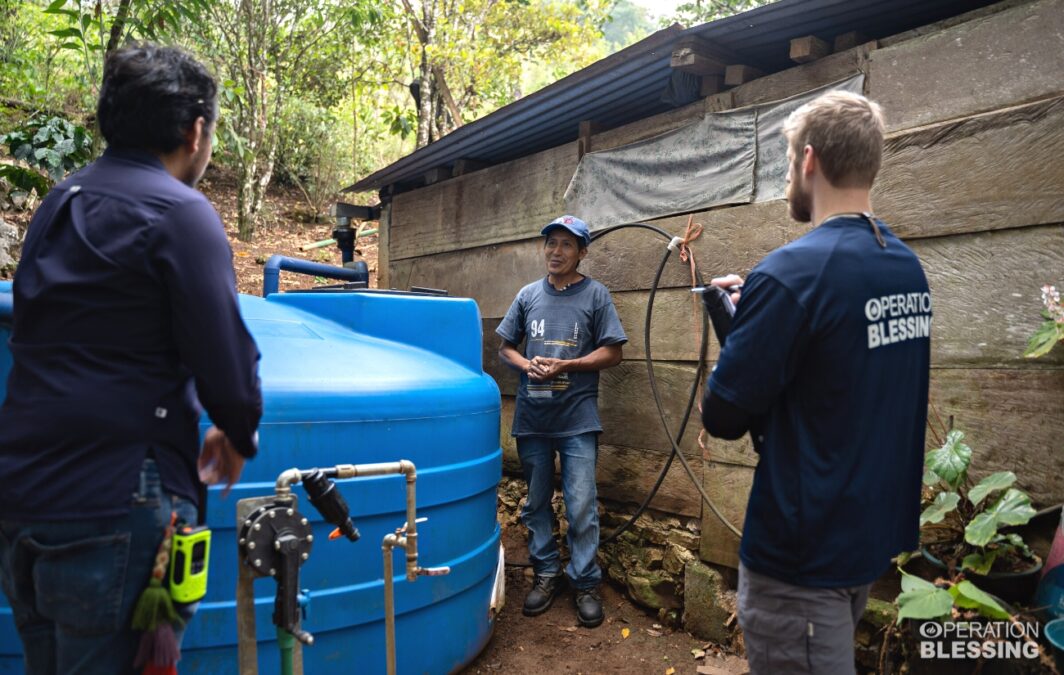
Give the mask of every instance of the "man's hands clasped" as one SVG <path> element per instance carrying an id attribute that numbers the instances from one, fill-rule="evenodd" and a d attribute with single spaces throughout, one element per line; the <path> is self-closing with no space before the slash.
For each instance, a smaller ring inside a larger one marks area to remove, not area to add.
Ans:
<path id="1" fill-rule="evenodd" d="M 566 360 L 557 358 L 536 356 L 528 362 L 528 366 L 525 371 L 531 381 L 536 382 L 544 382 L 554 379 L 559 375 L 565 371 Z"/>

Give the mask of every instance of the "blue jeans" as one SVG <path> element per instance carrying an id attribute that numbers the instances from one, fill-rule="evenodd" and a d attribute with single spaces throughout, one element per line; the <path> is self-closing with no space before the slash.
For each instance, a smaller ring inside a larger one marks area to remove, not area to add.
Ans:
<path id="1" fill-rule="evenodd" d="M 128 516 L 72 521 L 19 522 L 0 520 L 0 582 L 10 604 L 23 645 L 26 675 L 117 675 L 134 672 L 133 664 L 141 634 L 130 627 L 133 607 L 147 584 L 159 545 L 173 510 L 186 522 L 196 523 L 195 504 L 163 492 L 154 459 L 146 458 Z M 176 606 L 183 619 L 191 619 L 197 605 Z M 179 642 L 182 632 L 175 627 Z"/>
<path id="2" fill-rule="evenodd" d="M 553 536 L 553 514 L 551 503 L 554 491 L 554 452 L 560 455 L 562 487 L 569 527 L 567 537 L 571 557 L 565 571 L 575 588 L 582 590 L 598 586 L 602 575 L 596 560 L 599 541 L 599 527 L 596 499 L 596 483 L 597 433 L 590 432 L 562 438 L 518 437 L 517 447 L 528 489 L 526 503 L 521 515 L 522 521 L 529 531 L 529 555 L 535 574 L 553 576 L 561 574 L 558 546 Z"/>

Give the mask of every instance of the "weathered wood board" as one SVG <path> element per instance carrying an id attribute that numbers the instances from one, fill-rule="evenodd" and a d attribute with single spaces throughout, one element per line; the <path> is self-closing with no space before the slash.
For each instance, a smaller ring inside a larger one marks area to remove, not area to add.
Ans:
<path id="1" fill-rule="evenodd" d="M 619 127 L 601 132 L 594 135 L 592 141 L 592 147 L 594 151 L 605 150 L 637 142 L 699 121 L 705 113 L 705 105 L 701 99 L 685 106 Z"/>
<path id="2" fill-rule="evenodd" d="M 865 90 L 884 107 L 888 129 L 897 130 L 1013 105 L 1063 91 L 1064 51 L 1064 0 L 1041 0 L 972 20 L 883 48 L 871 53 Z M 988 152 L 987 157 L 1000 158 Z"/>
<path id="3" fill-rule="evenodd" d="M 640 504 L 649 493 L 667 460 L 667 455 L 649 453 L 644 449 L 602 444 L 599 449 L 597 480 L 599 496 L 609 500 L 631 504 Z M 696 517 L 701 516 L 701 500 L 696 488 L 678 460 L 674 460 L 658 492 L 650 504 L 651 508 L 670 513 Z M 689 463 L 697 478 L 702 479 L 702 461 L 689 459 Z"/>
<path id="4" fill-rule="evenodd" d="M 603 371 L 600 376 L 599 411 L 603 428 L 602 443 L 643 449 L 662 455 L 671 451 L 671 445 L 665 436 L 659 415 L 651 393 L 645 363 L 640 361 L 626 361 L 613 368 Z M 695 368 L 690 365 L 655 363 L 655 377 L 672 432 L 676 433 L 694 381 Z M 696 407 L 692 412 L 680 447 L 692 461 L 700 459 L 702 454 L 697 445 L 696 436 L 700 426 Z"/>
<path id="5" fill-rule="evenodd" d="M 946 18 L 939 21 L 927 24 L 880 39 L 879 43 L 881 47 L 889 47 L 919 37 L 940 32 L 946 29 L 974 20 L 983 18 L 1014 7 L 1028 4 L 1033 0 L 999 0 L 998 2 Z"/>
<path id="6" fill-rule="evenodd" d="M 734 526 L 742 531 L 746 508 L 754 471 L 752 467 L 727 464 L 705 460 L 703 471 L 703 487 L 722 515 Z M 707 506 L 702 509 L 702 526 L 699 555 L 706 561 L 734 568 L 738 567 L 739 538 L 726 527 Z"/>
<path id="7" fill-rule="evenodd" d="M 686 288 L 660 290 L 655 294 L 651 327 L 650 342 L 651 354 L 656 361 L 698 361 L 701 343 L 704 311 L 701 299 L 693 294 Z M 615 306 L 629 340 L 623 347 L 624 358 L 632 360 L 644 359 L 646 355 L 644 332 L 650 291 L 623 291 L 611 293 Z M 715 339 L 710 331 L 707 358 L 715 360 L 719 348 Z"/>
<path id="8" fill-rule="evenodd" d="M 873 207 L 904 239 L 1064 222 L 1064 113 L 1064 97 L 1044 101 L 923 128 L 888 138 L 883 167 L 873 190 Z"/>
<path id="9" fill-rule="evenodd" d="M 1027 490 L 1039 508 L 1064 502 L 1064 414 L 1064 370 L 972 369 L 933 369 L 931 389 L 931 399 L 943 420 L 953 414 L 956 427 L 967 433 L 966 441 L 973 450 L 973 473 L 976 479 L 997 471 L 1009 470 L 1017 474 L 1017 485 Z"/>
<path id="10" fill-rule="evenodd" d="M 390 225 L 392 208 L 390 204 L 382 204 L 380 219 L 378 225 L 378 249 L 377 272 L 377 288 L 391 288 L 392 261 L 389 250 L 390 242 Z"/>
<path id="11" fill-rule="evenodd" d="M 1038 360 L 1024 359 L 1022 353 L 1030 336 L 1042 322 L 1040 286 L 1059 277 L 1064 267 L 1064 225 L 1044 226 L 915 240 L 908 242 L 924 264 L 931 289 L 934 315 L 932 327 L 932 364 L 947 366 L 1007 366 L 1025 368 L 1043 368 L 1064 365 L 1064 350 L 1059 349 Z"/>
<path id="12" fill-rule="evenodd" d="M 390 222 L 390 253 L 392 261 L 534 236 L 550 221 L 562 213 L 564 193 L 577 164 L 576 140 L 567 144 L 414 191 L 397 195 L 394 199 Z"/>
<path id="13" fill-rule="evenodd" d="M 785 99 L 847 78 L 861 72 L 867 72 L 869 54 L 875 50 L 876 42 L 871 42 L 847 50 L 826 56 L 815 61 L 764 76 L 732 89 L 735 107 L 742 107 Z"/>
<path id="14" fill-rule="evenodd" d="M 542 253 L 543 238 L 536 238 L 397 261 L 391 263 L 391 286 L 404 291 L 413 285 L 447 290 L 452 296 L 475 298 L 483 318 L 503 318 L 520 288 L 545 274 L 545 263 Z"/>

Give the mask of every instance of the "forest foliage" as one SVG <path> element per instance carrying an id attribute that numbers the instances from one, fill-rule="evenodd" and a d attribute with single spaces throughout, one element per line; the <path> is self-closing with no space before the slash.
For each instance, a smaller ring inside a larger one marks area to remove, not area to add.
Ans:
<path id="1" fill-rule="evenodd" d="M 706 0 L 679 5 L 674 16 L 654 17 L 632 0 L 182 0 L 0 0 L 0 195 L 21 195 L 30 207 L 53 181 L 102 152 L 103 142 L 95 132 L 93 113 L 106 54 L 129 43 L 144 40 L 181 46 L 209 65 L 220 85 L 220 114 L 215 140 L 215 160 L 238 176 L 238 225 L 241 239 L 253 238 L 267 188 L 276 182 L 294 186 L 316 218 L 324 214 L 339 189 L 448 133 L 677 21 L 690 25 L 762 4 L 764 0 Z M 374 195 L 346 195 L 346 200 L 373 201 Z"/>

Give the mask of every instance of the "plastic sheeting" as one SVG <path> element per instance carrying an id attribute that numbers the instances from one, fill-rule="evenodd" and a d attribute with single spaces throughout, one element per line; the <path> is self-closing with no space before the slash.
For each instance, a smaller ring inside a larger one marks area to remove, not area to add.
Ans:
<path id="1" fill-rule="evenodd" d="M 857 76 L 777 102 L 719 113 L 708 113 L 698 122 L 648 139 L 614 149 L 586 154 L 581 160 L 565 194 L 566 211 L 587 221 L 593 231 L 614 225 L 703 210 L 718 206 L 784 198 L 787 172 L 786 143 L 781 128 L 792 111 L 826 91 L 841 89 L 858 93 L 862 91 L 864 75 Z"/>

